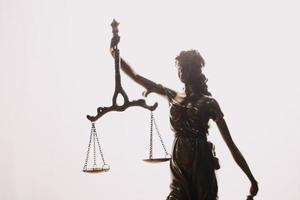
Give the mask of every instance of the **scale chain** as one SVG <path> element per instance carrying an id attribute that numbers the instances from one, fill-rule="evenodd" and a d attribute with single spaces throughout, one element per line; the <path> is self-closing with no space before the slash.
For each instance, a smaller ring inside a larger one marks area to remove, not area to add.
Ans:
<path id="1" fill-rule="evenodd" d="M 106 166 L 105 158 L 104 160 L 104 155 L 101 147 L 100 144 L 98 136 L 96 132 L 96 128 L 95 130 L 95 138 L 96 138 L 99 149 L 100 155 L 104 166 L 105 164 Z"/>
<path id="2" fill-rule="evenodd" d="M 153 155 L 153 118 L 154 120 L 153 116 L 153 112 L 151 110 L 151 114 L 150 127 L 150 141 L 149 154 L 149 158 L 152 159 Z"/>
<path id="3" fill-rule="evenodd" d="M 85 163 L 83 169 L 86 170 L 87 168 L 87 167 L 89 156 L 91 144 L 92 139 L 93 135 L 93 131 L 95 126 L 94 127 L 94 123 L 92 123 L 92 125 L 89 141 L 88 148 L 86 156 Z"/>
<path id="4" fill-rule="evenodd" d="M 95 142 L 96 144 L 95 138 L 96 134 L 96 130 L 94 128 L 93 133 L 93 160 L 94 164 L 93 162 L 93 167 L 96 167 L 97 166 L 96 161 L 96 146 Z"/>
<path id="5" fill-rule="evenodd" d="M 152 113 L 151 117 L 152 115 L 152 119 L 156 130 L 158 134 L 159 138 L 164 150 L 166 155 L 170 154 L 168 153 L 165 145 L 162 139 L 162 137 L 159 130 L 155 119 Z"/>

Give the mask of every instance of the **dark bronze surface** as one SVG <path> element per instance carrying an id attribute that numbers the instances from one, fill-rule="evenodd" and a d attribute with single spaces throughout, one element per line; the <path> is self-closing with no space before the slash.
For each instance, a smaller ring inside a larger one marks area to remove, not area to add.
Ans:
<path id="1" fill-rule="evenodd" d="M 113 36 L 110 48 L 112 55 L 115 58 L 116 84 L 115 92 L 113 98 L 113 105 L 110 107 L 98 107 L 96 116 L 87 116 L 90 121 L 95 121 L 106 113 L 112 111 L 123 111 L 131 106 L 140 106 L 150 110 L 154 110 L 158 104 L 151 106 L 146 105 L 144 100 L 140 100 L 129 102 L 128 98 L 121 85 L 119 67 L 131 78 L 137 83 L 146 89 L 145 96 L 152 92 L 156 93 L 163 96 L 168 100 L 170 108 L 170 123 L 175 136 L 173 144 L 172 157 L 170 161 L 170 168 L 172 177 L 170 187 L 171 190 L 167 198 L 169 200 L 218 200 L 218 186 L 215 171 L 220 167 L 213 144 L 208 141 L 207 137 L 209 125 L 208 124 L 209 120 L 213 120 L 217 125 L 223 139 L 230 151 L 236 163 L 246 175 L 250 181 L 251 185 L 247 200 L 252 200 L 258 191 L 258 184 L 251 171 L 245 159 L 233 140 L 222 112 L 217 101 L 211 95 L 206 84 L 207 80 L 202 71 L 205 63 L 199 52 L 195 50 L 182 51 L 176 58 L 178 65 L 178 76 L 185 86 L 184 94 L 180 93 L 156 83 L 136 73 L 128 63 L 124 59 L 120 58 L 119 51 L 117 47 L 120 39 L 118 32 L 118 24 L 115 20 L 112 24 L 113 32 Z M 152 158 L 150 153 L 150 158 L 143 161 L 154 163 L 168 160 L 170 158 Z M 122 95 L 124 99 L 124 104 L 120 106 L 115 102 L 118 94 Z"/>
<path id="2" fill-rule="evenodd" d="M 172 177 L 170 187 L 171 190 L 167 199 L 170 200 L 214 200 L 218 199 L 218 187 L 215 172 L 220 166 L 216 155 L 214 146 L 207 141 L 207 137 L 209 126 L 209 120 L 213 120 L 217 125 L 221 135 L 229 149 L 235 161 L 247 176 L 251 183 L 250 194 L 246 200 L 251 200 L 258 193 L 258 185 L 245 159 L 233 141 L 222 112 L 216 100 L 211 95 L 206 84 L 207 79 L 202 72 L 202 68 L 205 62 L 197 50 L 182 51 L 176 59 L 180 65 L 178 67 L 178 74 L 179 78 L 185 85 L 184 93 L 180 93 L 152 81 L 135 72 L 129 64 L 123 59 L 121 59 L 121 69 L 134 81 L 146 89 L 145 96 L 152 92 L 154 92 L 165 97 L 168 101 L 170 106 L 170 121 L 172 129 L 175 135 L 175 139 L 173 143 L 172 157 L 170 161 L 170 168 Z M 145 161 L 154 162 L 151 157 Z M 114 50 L 111 48 L 112 56 Z"/>

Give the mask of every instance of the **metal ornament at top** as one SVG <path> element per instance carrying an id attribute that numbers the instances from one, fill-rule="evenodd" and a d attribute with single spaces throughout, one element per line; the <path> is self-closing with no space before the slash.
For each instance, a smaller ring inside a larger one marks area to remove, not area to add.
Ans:
<path id="1" fill-rule="evenodd" d="M 119 31 L 118 28 L 119 23 L 114 19 L 112 23 L 111 24 L 112 29 L 113 37 L 117 37 L 115 36 L 119 37 L 118 34 Z"/>
<path id="2" fill-rule="evenodd" d="M 91 121 L 91 122 L 95 122 L 97 120 L 105 114 L 111 111 L 124 111 L 128 108 L 132 106 L 139 106 L 149 110 L 152 111 L 156 109 L 158 105 L 157 103 L 151 106 L 147 105 L 144 99 L 140 99 L 131 101 L 129 101 L 128 97 L 121 84 L 120 67 L 120 55 L 118 47 L 118 44 L 120 39 L 118 27 L 119 23 L 114 19 L 112 23 L 111 22 L 113 36 L 112 40 L 117 41 L 111 48 L 113 48 L 114 52 L 115 66 L 115 91 L 113 95 L 112 101 L 112 105 L 109 107 L 98 107 L 96 116 L 87 115 L 87 119 Z M 123 105 L 118 105 L 117 102 L 117 98 L 119 94 L 123 97 L 124 101 Z"/>

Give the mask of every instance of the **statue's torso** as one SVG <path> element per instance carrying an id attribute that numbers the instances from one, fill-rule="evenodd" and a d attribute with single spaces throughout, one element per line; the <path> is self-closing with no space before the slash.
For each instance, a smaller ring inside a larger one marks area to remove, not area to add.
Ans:
<path id="1" fill-rule="evenodd" d="M 177 134 L 207 136 L 209 125 L 208 127 L 209 115 L 209 104 L 212 98 L 205 96 L 192 96 L 183 98 L 179 101 L 174 99 L 170 104 L 170 121 L 172 130 Z"/>

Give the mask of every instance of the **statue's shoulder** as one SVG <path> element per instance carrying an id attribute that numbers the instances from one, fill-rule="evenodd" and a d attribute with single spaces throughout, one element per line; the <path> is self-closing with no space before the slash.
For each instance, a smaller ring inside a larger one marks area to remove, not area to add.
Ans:
<path id="1" fill-rule="evenodd" d="M 224 115 L 219 105 L 218 101 L 214 98 L 210 96 L 206 96 L 204 101 L 207 112 L 209 115 L 209 117 L 215 121 L 216 121 L 224 116 Z"/>
<path id="2" fill-rule="evenodd" d="M 218 104 L 217 100 L 214 98 L 210 96 L 205 96 L 204 99 L 205 104 L 207 104 L 209 106 L 213 106 L 217 104 Z"/>

